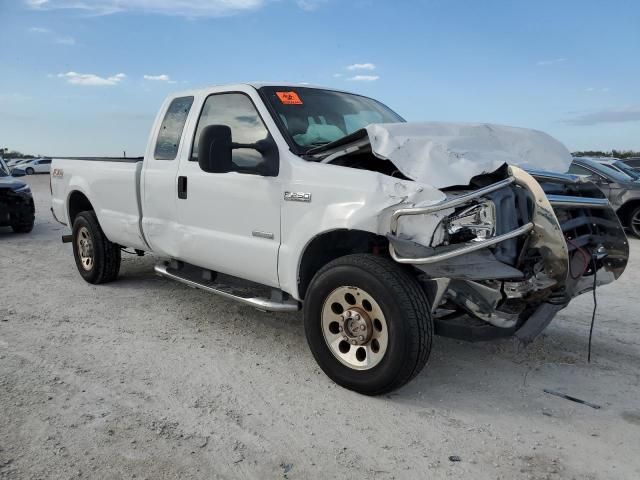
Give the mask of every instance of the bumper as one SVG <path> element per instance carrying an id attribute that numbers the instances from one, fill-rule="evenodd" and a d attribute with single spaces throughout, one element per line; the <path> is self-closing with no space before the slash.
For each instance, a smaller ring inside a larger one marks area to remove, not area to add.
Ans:
<path id="1" fill-rule="evenodd" d="M 0 189 L 0 226 L 9 226 L 15 223 L 19 219 L 32 218 L 35 214 L 35 208 L 31 192 L 19 192 L 9 189 Z"/>
<path id="2" fill-rule="evenodd" d="M 448 304 L 496 328 L 509 331 L 526 342 L 530 341 L 546 327 L 557 311 L 566 306 L 572 298 L 593 288 L 595 275 L 597 286 L 617 280 L 625 269 L 629 256 L 628 244 L 624 231 L 606 198 L 594 185 L 571 176 L 539 172 L 528 172 L 516 167 L 509 167 L 504 179 L 469 193 L 451 196 L 441 203 L 422 208 L 402 208 L 393 213 L 390 221 L 389 250 L 392 258 L 400 263 L 413 265 L 426 274 L 427 282 L 438 281 L 438 296 L 431 299 L 435 311 L 439 304 Z M 396 234 L 402 217 L 420 215 L 447 215 L 488 199 L 495 201 L 499 224 L 491 236 L 434 247 L 410 245 Z M 510 256 L 503 255 L 510 250 Z"/>
<path id="3" fill-rule="evenodd" d="M 396 262 L 404 264 L 432 264 L 483 249 L 530 232 L 534 227 L 533 223 L 528 222 L 520 227 L 503 234 L 484 240 L 466 243 L 444 252 L 422 257 L 403 257 L 396 249 L 391 241 L 389 247 L 390 255 Z M 399 209 L 392 214 L 390 227 L 391 235 L 397 235 L 399 221 L 402 216 L 426 215 L 467 205 L 491 193 L 510 186 L 516 180 L 513 176 L 491 185 L 461 196 L 446 200 L 438 204 L 426 207 Z"/>

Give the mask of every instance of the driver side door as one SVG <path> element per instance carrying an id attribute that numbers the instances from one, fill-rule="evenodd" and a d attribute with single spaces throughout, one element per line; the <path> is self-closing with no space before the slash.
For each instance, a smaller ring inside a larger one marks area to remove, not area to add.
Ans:
<path id="1" fill-rule="evenodd" d="M 262 161 L 262 155 L 255 150 L 242 148 L 234 149 L 232 155 L 234 171 L 222 173 L 207 173 L 199 167 L 197 149 L 200 133 L 208 125 L 225 125 L 230 127 L 233 143 L 250 144 L 266 138 L 269 134 L 264 122 L 249 95 L 241 92 L 211 94 L 206 98 L 199 116 L 191 148 L 181 160 L 177 177 L 177 216 L 179 241 L 175 243 L 180 250 L 177 257 L 192 264 L 278 288 L 277 260 L 280 243 L 280 213 L 282 193 L 281 183 L 278 177 L 260 175 L 258 166 Z"/>

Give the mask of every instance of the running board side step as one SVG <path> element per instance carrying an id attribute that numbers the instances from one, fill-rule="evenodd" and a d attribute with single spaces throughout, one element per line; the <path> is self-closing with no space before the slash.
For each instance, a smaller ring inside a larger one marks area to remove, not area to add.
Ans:
<path id="1" fill-rule="evenodd" d="M 231 286 L 219 283 L 200 281 L 190 278 L 185 275 L 181 275 L 182 272 L 172 269 L 164 262 L 159 262 L 154 268 L 155 272 L 160 276 L 168 278 L 177 281 L 193 288 L 197 288 L 230 299 L 234 300 L 262 311 L 281 312 L 294 312 L 300 310 L 300 303 L 292 299 L 279 301 L 265 298 L 241 295 L 249 292 L 235 289 Z"/>

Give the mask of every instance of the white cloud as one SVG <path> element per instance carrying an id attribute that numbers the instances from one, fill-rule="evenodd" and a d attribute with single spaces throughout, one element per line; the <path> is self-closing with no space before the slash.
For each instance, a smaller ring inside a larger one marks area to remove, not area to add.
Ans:
<path id="1" fill-rule="evenodd" d="M 620 108 L 611 108 L 582 114 L 566 121 L 567 124 L 581 126 L 586 126 L 607 123 L 636 122 L 640 121 L 640 105 L 631 105 Z"/>
<path id="2" fill-rule="evenodd" d="M 54 43 L 65 45 L 75 45 L 76 43 L 75 38 L 69 35 L 62 35 L 60 36 L 56 36 L 53 40 Z M 29 32 L 37 34 L 45 35 L 50 38 L 57 33 L 50 29 L 41 27 L 30 27 L 28 30 Z"/>
<path id="3" fill-rule="evenodd" d="M 347 78 L 349 79 L 347 80 L 355 81 L 372 82 L 378 80 L 380 77 L 376 75 L 356 75 L 352 77 Z"/>
<path id="4" fill-rule="evenodd" d="M 302 9 L 306 11 L 313 11 L 317 9 L 323 4 L 327 2 L 327 0 L 296 0 L 296 4 Z"/>
<path id="5" fill-rule="evenodd" d="M 71 71 L 66 73 L 61 73 L 56 76 L 59 78 L 65 78 L 69 84 L 88 86 L 113 86 L 119 84 L 127 76 L 123 73 L 119 73 L 115 75 L 107 77 L 103 77 L 93 74 L 83 74 Z"/>
<path id="6" fill-rule="evenodd" d="M 537 62 L 537 66 L 547 66 L 566 62 L 566 58 L 562 58 L 557 58 L 549 60 L 542 60 Z"/>
<path id="7" fill-rule="evenodd" d="M 344 75 L 340 73 L 334 73 L 333 76 L 335 78 L 340 78 Z"/>
<path id="8" fill-rule="evenodd" d="M 67 45 L 75 45 L 76 43 L 75 38 L 74 38 L 70 36 L 62 36 L 54 39 L 54 42 L 58 44 Z"/>
<path id="9" fill-rule="evenodd" d="M 371 71 L 376 69 L 376 65 L 372 63 L 358 63 L 347 66 L 346 69 L 351 71 L 358 70 L 367 70 Z"/>
<path id="10" fill-rule="evenodd" d="M 37 10 L 46 10 L 65 9 L 83 11 L 92 15 L 106 15 L 129 11 L 191 17 L 212 17 L 230 15 L 242 12 L 256 10 L 267 4 L 267 0 L 183 0 L 179 1 L 171 0 L 129 0 L 125 1 L 119 0 L 23 0 L 29 8 Z M 311 0 L 302 0 L 302 3 L 314 4 L 318 2 Z"/>
<path id="11" fill-rule="evenodd" d="M 610 91 L 610 88 L 606 87 L 599 88 L 593 87 L 587 87 L 589 88 L 585 88 L 585 92 L 599 92 L 606 93 Z"/>
<path id="12" fill-rule="evenodd" d="M 172 83 L 176 83 L 170 79 L 169 75 L 164 74 L 154 75 L 148 75 L 147 74 L 143 75 L 144 80 L 155 81 L 160 81 Z"/>

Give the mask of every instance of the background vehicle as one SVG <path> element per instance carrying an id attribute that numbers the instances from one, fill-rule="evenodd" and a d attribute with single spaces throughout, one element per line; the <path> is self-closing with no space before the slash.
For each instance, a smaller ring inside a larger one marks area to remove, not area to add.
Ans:
<path id="1" fill-rule="evenodd" d="M 621 160 L 617 158 L 605 157 L 573 157 L 579 159 L 589 159 L 597 162 L 604 166 L 613 170 L 627 175 L 635 181 L 640 179 L 640 171 L 636 170 Z"/>
<path id="2" fill-rule="evenodd" d="M 24 171 L 27 175 L 31 175 L 37 173 L 50 173 L 50 171 L 52 160 L 47 158 L 41 158 L 39 159 L 32 159 L 18 164 L 13 168 L 18 168 Z"/>
<path id="3" fill-rule="evenodd" d="M 624 163 L 633 168 L 637 170 L 640 170 L 640 157 L 631 157 L 624 160 Z"/>
<path id="4" fill-rule="evenodd" d="M 10 168 L 11 168 L 15 167 L 24 162 L 31 160 L 32 159 L 17 158 L 19 159 L 12 159 L 6 162 L 6 165 Z"/>
<path id="5" fill-rule="evenodd" d="M 587 178 L 594 182 L 604 192 L 623 225 L 628 228 L 635 236 L 640 238 L 640 184 L 634 171 L 627 171 L 629 167 L 621 166 L 619 161 L 605 161 L 593 159 L 586 157 L 575 157 L 569 169 L 569 173 L 579 175 Z"/>
<path id="6" fill-rule="evenodd" d="M 11 226 L 14 232 L 19 233 L 29 233 L 33 228 L 35 216 L 35 207 L 30 188 L 26 183 L 13 177 L 8 168 L 2 159 L 0 159 L 0 227 Z"/>
<path id="7" fill-rule="evenodd" d="M 119 274 L 121 246 L 165 258 L 154 268 L 159 275 L 269 311 L 294 311 L 304 307 L 305 334 L 313 355 L 327 375 L 341 385 L 365 394 L 382 394 L 405 384 L 421 370 L 428 359 L 434 333 L 472 340 L 512 336 L 529 343 L 573 297 L 592 289 L 597 271 L 597 284 L 610 283 L 623 272 L 629 255 L 625 234 L 605 197 L 595 186 L 574 176 L 538 171 L 530 174 L 517 166 L 568 169 L 572 157 L 563 145 L 542 132 L 488 124 L 409 123 L 374 99 L 344 92 L 291 85 L 242 84 L 207 88 L 170 96 L 162 106 L 152 128 L 144 158 L 54 159 L 51 179 L 53 215 L 73 230 L 64 240 L 72 243 L 77 269 L 87 282 L 98 284 L 115 280 Z"/>

